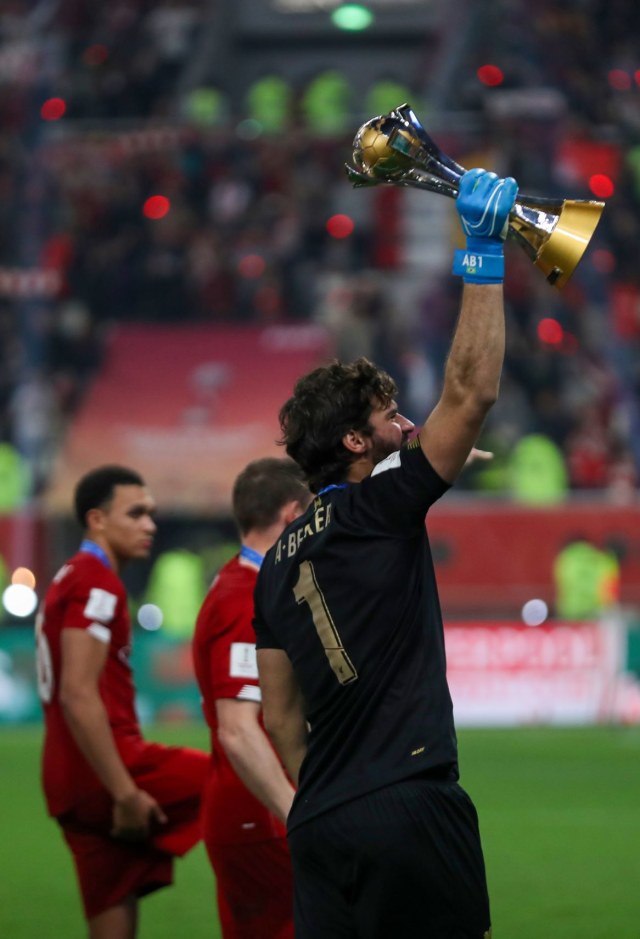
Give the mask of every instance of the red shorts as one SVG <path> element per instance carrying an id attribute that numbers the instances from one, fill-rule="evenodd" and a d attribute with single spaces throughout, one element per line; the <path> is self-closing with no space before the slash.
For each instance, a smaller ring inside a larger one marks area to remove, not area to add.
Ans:
<path id="1" fill-rule="evenodd" d="M 208 754 L 188 748 L 167 747 L 159 744 L 145 744 L 127 766 L 138 787 L 148 792 L 160 803 L 168 819 L 145 843 L 132 843 L 114 839 L 110 834 L 112 823 L 112 801 L 105 789 L 94 790 L 58 819 L 65 838 L 73 854 L 86 917 L 90 919 L 121 902 L 129 895 L 142 896 L 173 882 L 173 857 L 183 855 L 201 839 L 200 805 L 209 759 Z"/>
<path id="2" fill-rule="evenodd" d="M 218 909 L 223 939 L 293 939 L 293 896 L 291 864 L 286 838 L 267 841 L 225 845 L 206 844 L 208 854 L 216 876 Z"/>

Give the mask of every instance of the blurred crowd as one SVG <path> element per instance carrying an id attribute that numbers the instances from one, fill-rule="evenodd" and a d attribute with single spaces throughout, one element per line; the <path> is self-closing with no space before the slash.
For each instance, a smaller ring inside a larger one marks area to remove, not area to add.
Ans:
<path id="1" fill-rule="evenodd" d="M 430 264 L 422 280 L 406 268 L 413 249 L 406 228 L 407 194 L 391 188 L 353 192 L 343 172 L 355 128 L 367 114 L 348 117 L 344 128 L 321 133 L 305 120 L 299 88 L 291 96 L 283 133 L 269 133 L 245 113 L 216 109 L 215 77 L 198 74 L 199 88 L 189 86 L 193 38 L 204 29 L 212 5 L 194 0 L 114 0 L 106 5 L 67 0 L 35 5 L 24 0 L 9 0 L 0 12 L 0 216 L 0 443 L 14 446 L 29 466 L 35 493 L 45 485 L 60 438 L 102 358 L 105 337 L 112 323 L 319 321 L 333 331 L 339 356 L 367 354 L 394 373 L 412 418 L 420 423 L 438 390 L 460 287 L 445 265 Z M 551 491 L 605 491 L 618 502 L 633 499 L 640 463 L 640 268 L 635 257 L 640 237 L 640 57 L 637 52 L 640 9 L 632 0 L 542 0 L 533 7 L 504 0 L 481 12 L 463 58 L 450 64 L 448 114 L 429 114 L 429 92 L 411 75 L 407 83 L 441 132 L 437 141 L 457 159 L 480 153 L 503 175 L 512 174 L 530 193 L 573 198 L 606 197 L 607 208 L 588 253 L 564 292 L 554 291 L 516 245 L 509 248 L 507 281 L 508 349 L 502 393 L 481 443 L 496 453 L 494 462 L 469 473 L 463 486 L 491 491 L 507 490 L 515 456 L 540 481 L 543 462 Z M 485 63 L 499 64 L 501 81 L 480 78 Z"/>

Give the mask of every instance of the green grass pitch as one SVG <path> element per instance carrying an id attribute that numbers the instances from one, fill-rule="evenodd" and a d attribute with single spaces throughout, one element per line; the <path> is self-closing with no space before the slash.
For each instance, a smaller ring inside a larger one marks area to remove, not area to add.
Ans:
<path id="1" fill-rule="evenodd" d="M 479 812 L 491 892 L 494 939 L 640 939 L 640 728 L 601 728 L 583 729 L 464 730 L 460 732 L 461 781 L 473 797 Z M 53 822 L 46 817 L 38 780 L 40 732 L 39 727 L 0 729 L 0 811 L 2 839 L 0 890 L 0 936 L 9 939 L 44 939 L 85 935 L 70 859 Z M 181 934 L 192 939 L 219 939 L 212 875 L 201 845 L 176 867 L 176 885 L 142 901 L 140 939 L 173 939 Z M 206 747 L 206 731 L 201 727 L 150 727 L 148 738 Z"/>

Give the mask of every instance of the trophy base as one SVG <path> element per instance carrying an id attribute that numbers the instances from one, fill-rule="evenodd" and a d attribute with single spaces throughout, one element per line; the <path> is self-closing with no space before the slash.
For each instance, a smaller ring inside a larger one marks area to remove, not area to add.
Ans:
<path id="1" fill-rule="evenodd" d="M 539 248 L 533 262 L 544 274 L 549 283 L 559 289 L 563 288 L 573 273 L 591 239 L 600 219 L 605 203 L 596 201 L 574 200 L 564 200 L 555 227 Z M 520 234 L 527 238 L 522 230 Z"/>

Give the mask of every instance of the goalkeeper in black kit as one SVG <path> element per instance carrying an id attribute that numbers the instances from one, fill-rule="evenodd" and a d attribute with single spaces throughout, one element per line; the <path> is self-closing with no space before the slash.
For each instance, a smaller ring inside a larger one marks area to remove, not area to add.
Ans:
<path id="1" fill-rule="evenodd" d="M 504 353 L 503 240 L 517 191 L 516 182 L 476 168 L 463 175 L 456 205 L 467 240 L 466 249 L 455 253 L 454 272 L 464 279 L 461 308 L 446 367 L 441 397 L 416 437 L 408 443 L 414 425 L 398 412 L 393 379 L 365 359 L 321 367 L 301 378 L 279 414 L 286 451 L 302 467 L 316 496 L 307 512 L 290 525 L 266 556 L 255 589 L 255 625 L 265 726 L 298 788 L 287 822 L 294 873 L 295 939 L 488 939 L 492 931 L 484 864 L 475 807 L 458 782 L 457 746 L 446 669 L 442 620 L 425 522 L 428 509 L 455 481 L 477 440 L 485 416 L 497 398 Z"/>

